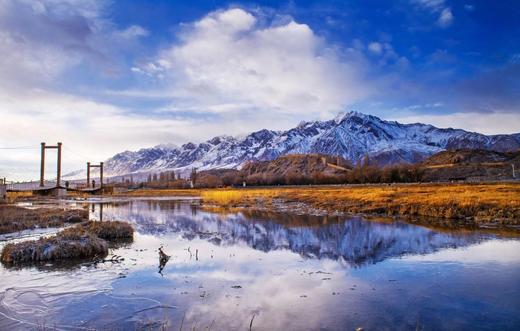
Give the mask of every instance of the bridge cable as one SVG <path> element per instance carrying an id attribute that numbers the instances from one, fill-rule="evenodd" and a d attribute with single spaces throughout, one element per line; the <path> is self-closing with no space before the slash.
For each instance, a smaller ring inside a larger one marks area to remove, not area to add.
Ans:
<path id="1" fill-rule="evenodd" d="M 35 149 L 39 149 L 40 147 L 23 146 L 19 146 L 21 147 L 0 147 L 1 150 L 20 150 Z"/>

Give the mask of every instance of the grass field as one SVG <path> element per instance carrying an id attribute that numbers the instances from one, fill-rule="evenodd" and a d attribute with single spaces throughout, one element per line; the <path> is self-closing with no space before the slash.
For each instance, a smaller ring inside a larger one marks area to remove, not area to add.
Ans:
<path id="1" fill-rule="evenodd" d="M 479 223 L 489 222 L 513 225 L 520 225 L 520 183 L 455 184 L 445 183 L 431 184 L 354 185 L 342 186 L 306 186 L 245 188 L 193 189 L 141 189 L 114 195 L 119 196 L 154 197 L 177 196 L 201 197 L 205 206 L 232 208 L 236 207 L 277 211 L 280 206 L 300 204 L 324 213 L 370 214 L 392 216 L 397 215 L 415 217 L 430 217 L 446 219 L 467 219 Z M 282 211 L 291 211 L 287 208 Z"/>
<path id="2" fill-rule="evenodd" d="M 520 184 L 507 183 L 503 184 L 429 184 L 395 185 L 339 186 L 284 188 L 238 189 L 204 190 L 199 193 L 206 204 L 211 204 L 223 207 L 252 207 L 275 208 L 281 201 L 285 203 L 302 203 L 313 208 L 332 213 L 336 212 L 392 215 L 419 216 L 452 219 L 471 219 L 481 222 L 496 222 L 506 224 L 520 224 Z"/>

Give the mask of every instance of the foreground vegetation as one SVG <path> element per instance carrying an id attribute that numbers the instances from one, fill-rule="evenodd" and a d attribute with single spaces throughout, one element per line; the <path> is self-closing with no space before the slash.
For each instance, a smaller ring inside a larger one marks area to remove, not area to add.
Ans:
<path id="1" fill-rule="evenodd" d="M 479 224 L 489 223 L 509 225 L 520 225 L 520 184 L 505 184 L 419 184 L 397 185 L 374 185 L 283 188 L 206 190 L 201 192 L 201 197 L 206 205 L 214 205 L 222 207 L 244 207 L 286 211 L 289 205 L 295 211 L 309 212 L 309 210 L 331 214 L 343 213 L 366 214 L 373 214 L 391 216 L 430 217 L 448 219 L 462 219 Z"/>
<path id="2" fill-rule="evenodd" d="M 60 227 L 67 223 L 78 223 L 88 220 L 88 211 L 84 209 L 43 208 L 30 209 L 12 205 L 0 205 L 0 234 L 9 233 L 29 229 L 55 227 Z"/>
<path id="3" fill-rule="evenodd" d="M 7 244 L 1 252 L 0 261 L 8 265 L 14 265 L 38 263 L 50 261 L 59 261 L 75 259 L 97 258 L 102 258 L 108 254 L 109 242 L 121 240 L 129 241 L 133 239 L 133 229 L 128 223 L 116 221 L 106 222 L 97 222 L 89 221 L 64 230 L 54 236 L 28 241 Z"/>

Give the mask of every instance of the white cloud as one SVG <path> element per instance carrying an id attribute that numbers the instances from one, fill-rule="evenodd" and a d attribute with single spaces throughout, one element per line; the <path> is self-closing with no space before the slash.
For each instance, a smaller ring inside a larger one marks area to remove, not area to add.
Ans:
<path id="1" fill-rule="evenodd" d="M 123 30 L 114 32 L 114 35 L 121 38 L 126 39 L 131 39 L 141 37 L 145 37 L 149 35 L 148 31 L 142 27 L 137 25 L 133 25 Z"/>
<path id="2" fill-rule="evenodd" d="M 5 0 L 0 2 L 0 48 L 2 52 L 0 59 L 0 87 L 9 88 L 47 87 L 54 84 L 56 79 L 67 70 L 85 62 L 100 64 L 112 69 L 114 62 L 110 59 L 113 52 L 121 52 L 137 38 L 148 36 L 148 31 L 136 24 L 121 30 L 103 16 L 107 5 L 105 0 L 87 0 L 83 1 L 69 0 L 39 1 L 19 1 Z"/>
<path id="3" fill-rule="evenodd" d="M 381 43 L 377 42 L 370 42 L 368 46 L 368 50 L 373 53 L 379 55 L 381 54 L 383 50 L 383 46 Z"/>
<path id="4" fill-rule="evenodd" d="M 439 17 L 437 22 L 439 26 L 444 28 L 445 27 L 449 26 L 453 22 L 454 18 L 450 8 L 446 8 L 444 9 L 443 9 Z"/>
<path id="5" fill-rule="evenodd" d="M 416 123 L 418 122 L 430 124 L 442 128 L 463 128 L 464 130 L 487 134 L 517 133 L 520 126 L 520 116 L 515 113 L 499 113 L 457 112 L 449 114 L 397 114 L 392 116 L 391 120 L 396 120 L 402 123 Z"/>
<path id="6" fill-rule="evenodd" d="M 145 37 L 148 31 L 136 25 L 120 30 L 103 16 L 106 5 L 102 0 L 5 1 L 0 1 L 0 116 L 2 127 L 0 138 L 0 147 L 38 146 L 41 141 L 52 143 L 60 141 L 82 154 L 94 159 L 101 160 L 124 148 L 135 148 L 174 138 L 171 129 L 181 126 L 178 132 L 182 132 L 183 121 L 162 119 L 136 115 L 112 105 L 54 91 L 68 72 L 85 61 L 108 61 L 113 66 L 108 54 L 114 49 L 124 50 L 127 44 L 140 37 Z M 2 150 L 2 160 L 0 164 L 0 173 L 12 179 L 22 178 L 31 179 L 37 175 L 38 153 L 33 150 Z M 64 159 L 65 171 L 74 170 L 88 160 L 76 157 L 75 159 Z M 72 154 L 65 153 L 67 158 Z"/>
<path id="7" fill-rule="evenodd" d="M 175 109 L 184 108 L 191 109 L 196 108 L 203 112 L 220 112 L 223 104 L 229 112 L 236 105 L 234 112 L 248 111 L 242 106 L 249 105 L 248 110 L 268 115 L 273 114 L 314 115 L 329 116 L 365 96 L 369 91 L 362 82 L 358 68 L 360 63 L 353 64 L 335 49 L 312 31 L 309 26 L 290 20 L 280 25 L 262 25 L 254 15 L 244 10 L 235 8 L 211 13 L 200 20 L 187 26 L 179 36 L 181 42 L 173 44 L 159 53 L 153 62 L 140 66 L 140 70 L 156 77 L 169 87 L 175 102 Z"/>
<path id="8" fill-rule="evenodd" d="M 454 21 L 454 16 L 450 8 L 446 6 L 446 0 L 411 0 L 412 4 L 414 4 L 428 11 L 433 15 L 438 15 L 437 24 L 439 27 L 444 28 L 448 27 Z"/>
<path id="9" fill-rule="evenodd" d="M 445 0 L 412 0 L 412 3 L 414 3 L 420 6 L 433 11 L 437 12 L 441 10 L 444 6 L 445 2 Z"/>
<path id="10" fill-rule="evenodd" d="M 475 10 L 475 6 L 470 4 L 465 4 L 464 7 L 465 10 L 470 12 Z"/>
<path id="11" fill-rule="evenodd" d="M 0 94 L 0 118 L 2 118 L 2 134 L 0 138 L 0 147 L 23 146 L 31 146 L 38 147 L 41 141 L 46 141 L 53 144 L 58 141 L 63 142 L 65 147 L 89 158 L 93 161 L 101 161 L 120 151 L 122 147 L 136 149 L 162 141 L 170 141 L 175 140 L 177 134 L 187 134 L 189 126 L 194 124 L 181 120 L 156 118 L 143 115 L 134 115 L 114 106 L 76 97 L 43 91 L 30 91 L 23 94 Z M 0 172 L 11 178 L 33 178 L 37 177 L 38 157 L 38 151 L 29 150 L 17 155 L 19 162 L 27 172 L 14 168 L 8 169 L 6 164 L 0 162 Z M 83 167 L 83 163 L 90 160 L 64 152 L 64 163 L 65 171 L 72 171 Z"/>

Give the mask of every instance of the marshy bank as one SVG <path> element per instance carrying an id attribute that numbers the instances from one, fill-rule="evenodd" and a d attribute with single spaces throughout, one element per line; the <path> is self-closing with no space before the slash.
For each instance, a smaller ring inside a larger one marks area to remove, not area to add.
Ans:
<path id="1" fill-rule="evenodd" d="M 25 241 L 17 243 L 9 243 L 3 248 L 0 258 L 1 262 L 7 265 L 18 265 L 43 263 L 51 261 L 78 260 L 102 258 L 107 255 L 110 244 L 116 243 L 121 241 L 128 242 L 133 240 L 133 229 L 128 223 L 117 221 L 104 222 L 94 221 L 88 221 L 63 230 L 58 233 L 54 236 L 41 238 L 37 240 Z"/>
<path id="2" fill-rule="evenodd" d="M 329 215 L 356 214 L 391 216 L 401 216 L 408 219 L 413 219 L 419 217 L 448 220 L 463 220 L 467 225 L 482 226 L 502 226 L 516 228 L 520 225 L 520 183 L 495 183 L 493 184 L 431 184 L 383 185 L 334 186 L 267 188 L 205 190 L 200 193 L 204 205 L 226 208 L 247 208 L 304 214 Z"/>
<path id="3" fill-rule="evenodd" d="M 82 209 L 60 208 L 26 208 L 14 205 L 0 205 L 0 234 L 11 233 L 31 229 L 40 228 L 61 227 L 67 224 L 78 223 L 88 221 L 89 214 L 88 210 Z"/>

